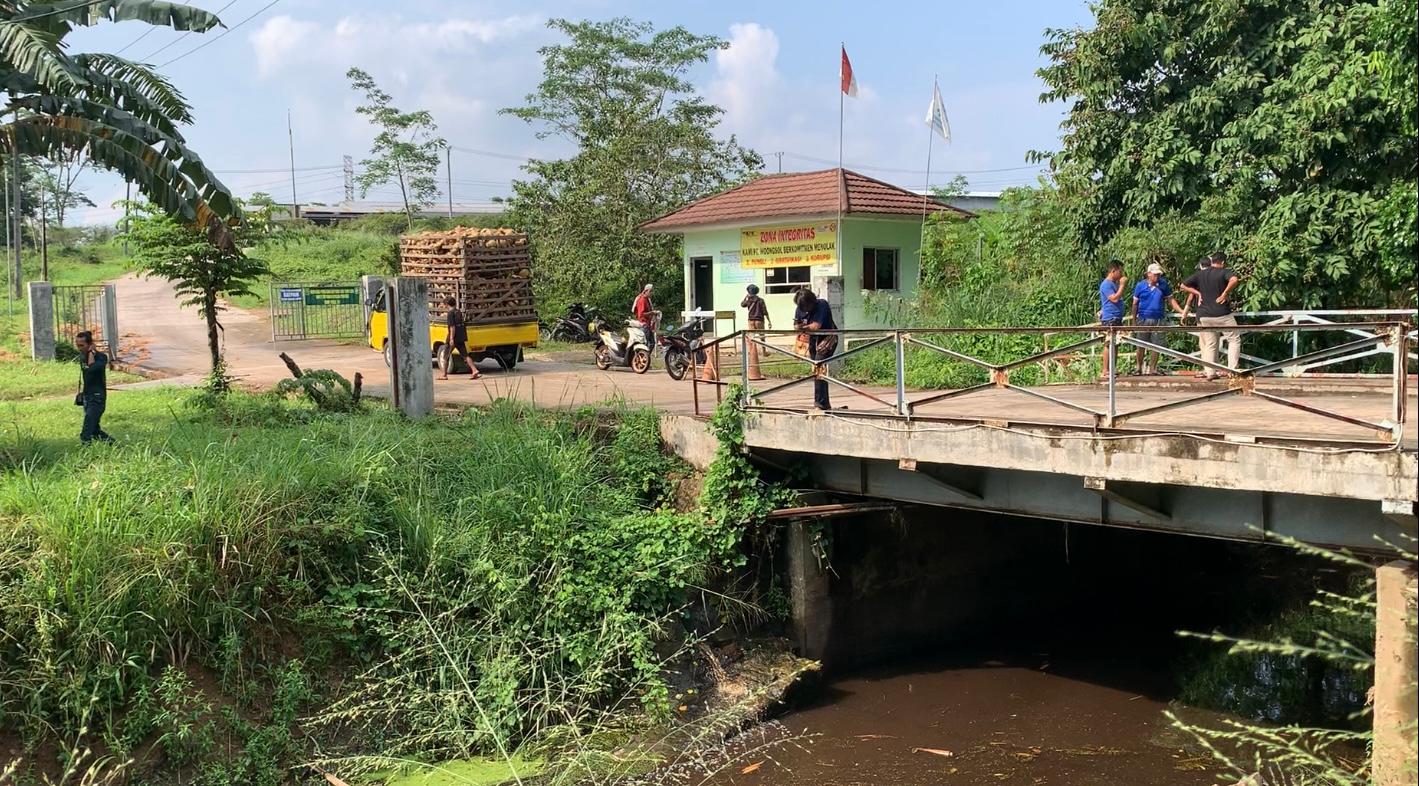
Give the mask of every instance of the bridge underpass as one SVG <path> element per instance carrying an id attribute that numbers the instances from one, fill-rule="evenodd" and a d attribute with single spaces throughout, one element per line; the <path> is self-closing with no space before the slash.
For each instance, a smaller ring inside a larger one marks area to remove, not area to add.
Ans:
<path id="1" fill-rule="evenodd" d="M 1116 547 L 1099 566 L 1138 562 L 1140 571 L 1176 555 L 1169 576 L 1202 577 L 1211 558 L 1185 544 L 1230 541 L 1245 549 L 1286 538 L 1358 551 L 1378 567 L 1380 593 L 1375 710 L 1376 750 L 1412 750 L 1415 708 L 1413 642 L 1394 633 L 1415 617 L 1413 563 L 1392 561 L 1415 550 L 1415 506 L 1419 496 L 1419 441 L 1408 415 L 1416 405 L 1411 323 L 1288 324 L 1291 350 L 1271 360 L 1252 354 L 1223 382 L 1188 382 L 1179 374 L 1140 380 L 1122 378 L 1115 363 L 1099 384 L 1080 383 L 1079 367 L 1091 373 L 1087 352 L 1155 351 L 1179 367 L 1229 372 L 1191 356 L 1182 345 L 1196 328 L 1169 327 L 1160 345 L 1134 336 L 1134 328 L 1023 330 L 1024 334 L 1064 344 L 980 357 L 961 338 L 1008 339 L 1022 330 L 837 331 L 849 351 L 827 362 L 794 355 L 772 331 L 742 331 L 709 344 L 719 370 L 737 366 L 746 449 L 764 465 L 795 471 L 818 491 L 859 499 L 925 505 L 895 519 L 880 514 L 789 524 L 785 549 L 796 637 L 802 653 L 835 664 L 904 646 L 969 641 L 973 634 L 1013 619 L 1047 619 L 1070 572 L 1057 569 L 1074 523 L 1094 532 L 1128 529 L 1184 536 L 1134 556 Z M 972 368 L 978 381 L 950 389 L 913 387 L 909 364 L 924 357 Z M 1183 591 L 1178 586 L 1122 581 L 1117 591 L 1145 595 L 1131 612 L 1157 624 L 1170 607 L 1147 593 Z M 786 366 L 759 383 L 744 379 L 750 348 Z M 862 383 L 853 373 L 855 363 L 895 371 L 895 388 Z M 1276 347 L 1277 324 L 1242 327 L 1243 345 Z M 815 410 L 807 394 L 814 383 L 827 383 L 844 409 Z M 721 375 L 712 391 L 695 389 L 696 406 L 732 392 Z M 1051 380 L 1051 366 L 1065 361 L 1076 366 Z"/>

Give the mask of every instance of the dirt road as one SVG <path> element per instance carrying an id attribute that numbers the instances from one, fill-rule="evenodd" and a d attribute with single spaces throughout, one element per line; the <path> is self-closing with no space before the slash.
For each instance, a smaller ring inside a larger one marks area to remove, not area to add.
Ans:
<path id="1" fill-rule="evenodd" d="M 658 368 L 640 376 L 623 369 L 603 372 L 589 365 L 531 359 L 507 373 L 490 361 L 481 364 L 482 379 L 474 382 L 465 375 L 453 375 L 448 381 L 435 381 L 436 404 L 485 404 L 497 398 L 514 397 L 548 407 L 568 407 L 600 403 L 619 398 L 673 412 L 693 412 L 691 383 L 674 381 Z M 289 375 L 278 353 L 287 352 L 304 368 L 330 368 L 350 378 L 356 370 L 364 375 L 366 392 L 377 397 L 389 394 L 389 373 L 380 355 L 358 342 L 319 340 L 273 342 L 266 315 L 232 307 L 223 314 L 225 353 L 229 369 L 243 387 L 264 388 Z M 203 322 L 195 309 L 182 306 L 168 281 L 127 276 L 116 281 L 121 329 L 147 348 L 142 367 L 182 381 L 196 382 L 204 376 L 209 366 Z M 713 389 L 701 386 L 701 395 L 713 398 Z"/>

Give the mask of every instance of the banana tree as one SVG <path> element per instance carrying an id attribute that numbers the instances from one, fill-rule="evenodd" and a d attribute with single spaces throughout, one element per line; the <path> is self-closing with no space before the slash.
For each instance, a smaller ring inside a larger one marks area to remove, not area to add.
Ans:
<path id="1" fill-rule="evenodd" d="M 151 66 L 104 53 L 69 53 L 64 38 L 77 26 L 91 26 L 104 21 L 140 21 L 181 31 L 205 32 L 222 24 L 215 14 L 190 6 L 158 0 L 66 0 L 59 2 L 0 1 L 0 89 L 5 96 L 0 132 L 9 153 L 56 158 L 82 151 L 97 166 L 114 170 L 133 183 L 149 201 L 174 217 L 225 238 L 225 223 L 240 218 L 240 209 L 228 190 L 185 142 L 178 127 L 192 122 L 191 108 L 178 90 Z"/>

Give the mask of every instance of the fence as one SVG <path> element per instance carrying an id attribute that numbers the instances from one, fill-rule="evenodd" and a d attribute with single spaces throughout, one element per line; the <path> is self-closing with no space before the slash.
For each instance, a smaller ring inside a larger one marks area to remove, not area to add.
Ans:
<path id="1" fill-rule="evenodd" d="M 1416 355 L 1408 349 L 1416 334 L 1407 321 L 1333 322 L 1317 312 L 1294 312 L 1268 324 L 1236 326 L 1242 346 L 1260 336 L 1291 334 L 1293 351 L 1275 360 L 1244 354 L 1238 369 L 1200 359 L 1197 354 L 1169 346 L 1169 337 L 1219 331 L 1216 327 L 1156 326 L 1001 328 L 953 328 L 822 331 L 839 336 L 846 351 L 825 360 L 814 360 L 782 346 L 793 331 L 740 331 L 703 345 L 720 367 L 721 347 L 727 344 L 737 351 L 744 406 L 749 409 L 808 409 L 789 405 L 766 406 L 765 398 L 817 380 L 871 402 L 876 408 L 854 413 L 908 418 L 990 421 L 1000 416 L 951 413 L 949 417 L 927 410 L 933 405 L 994 390 L 1009 390 L 1084 417 L 1093 428 L 1124 428 L 1141 418 L 1234 396 L 1252 397 L 1367 430 L 1394 444 L 1403 437 L 1409 368 Z M 1224 389 L 1212 389 L 1162 402 L 1146 401 L 1130 408 L 1119 405 L 1121 348 L 1149 352 L 1229 379 Z M 1361 416 L 1258 387 L 1259 380 L 1300 375 L 1370 380 L 1369 390 L 1383 383 L 1390 400 L 1382 418 Z M 1051 367 L 1059 376 L 1096 380 L 1106 395 L 1102 401 L 1071 400 L 1049 381 Z M 747 377 L 750 349 L 764 358 L 778 358 L 779 377 L 756 387 Z M 1388 362 L 1384 373 L 1318 374 L 1314 371 L 1362 360 Z M 908 384 L 909 377 L 934 375 L 936 379 L 968 380 L 966 384 Z M 1317 348 L 1301 351 L 1305 336 L 1325 336 Z M 699 379 L 695 374 L 694 409 L 701 415 Z M 724 382 L 713 380 L 716 400 L 722 399 Z M 932 365 L 927 374 L 917 375 L 913 365 Z M 856 366 L 859 378 L 849 379 L 842 371 Z M 1113 364 L 1101 363 L 1103 353 L 1117 359 Z M 879 386 L 890 377 L 891 389 Z"/>
<path id="2" fill-rule="evenodd" d="M 53 288 L 53 303 L 56 341 L 74 343 L 79 332 L 87 330 L 92 331 L 96 345 L 100 351 L 110 352 L 111 338 L 105 331 L 106 285 L 87 285 L 82 286 L 57 286 Z"/>
<path id="3" fill-rule="evenodd" d="M 360 285 L 356 282 L 271 282 L 269 304 L 273 341 L 324 338 L 350 338 L 363 336 L 366 328 L 366 319 Z"/>

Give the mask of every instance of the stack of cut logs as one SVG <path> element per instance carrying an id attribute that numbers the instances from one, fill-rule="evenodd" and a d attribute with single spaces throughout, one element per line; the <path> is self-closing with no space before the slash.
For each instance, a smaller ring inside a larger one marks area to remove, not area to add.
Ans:
<path id="1" fill-rule="evenodd" d="M 401 237 L 401 275 L 428 278 L 431 318 L 436 322 L 446 317 L 446 298 L 454 296 L 469 325 L 536 321 L 531 282 L 531 255 L 526 235 L 507 228 L 491 229 L 461 227 L 443 232 L 425 232 Z"/>

